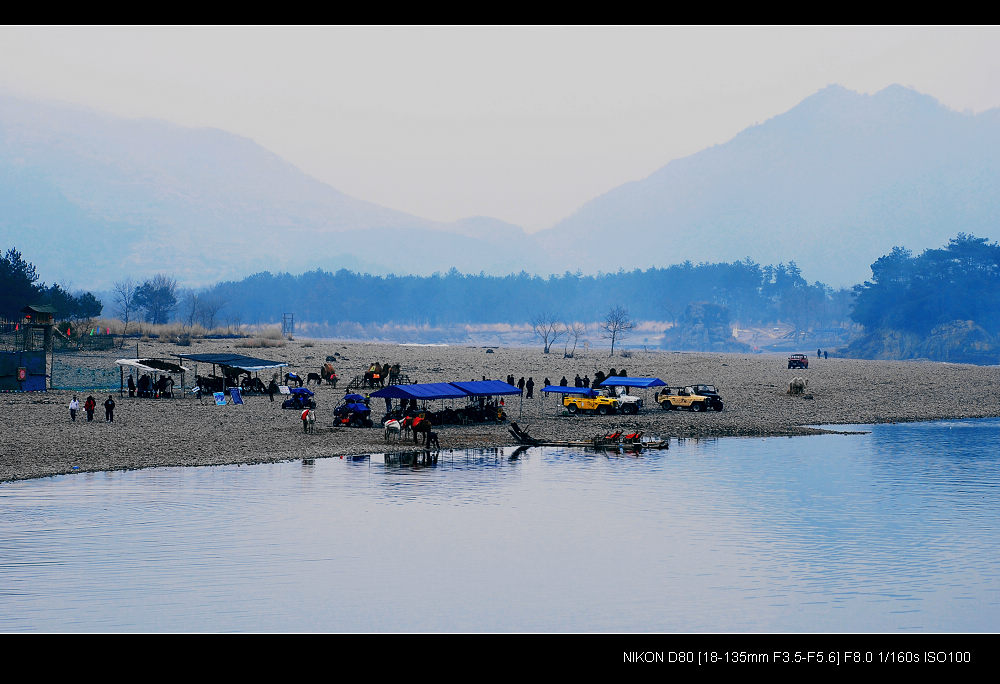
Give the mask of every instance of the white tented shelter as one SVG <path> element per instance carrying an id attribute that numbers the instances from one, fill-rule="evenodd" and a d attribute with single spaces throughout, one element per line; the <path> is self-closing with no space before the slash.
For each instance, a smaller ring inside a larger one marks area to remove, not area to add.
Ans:
<path id="1" fill-rule="evenodd" d="M 136 389 L 140 396 L 159 396 L 167 386 L 166 380 L 160 378 L 169 378 L 169 396 L 173 396 L 174 375 L 179 373 L 182 389 L 184 385 L 184 375 L 190 370 L 176 363 L 156 358 L 134 358 L 132 359 L 118 359 L 115 363 L 120 367 L 121 377 L 120 394 L 124 394 L 125 386 L 125 370 L 129 368 L 129 375 L 136 374 Z M 141 381 L 144 376 L 149 378 L 149 387 Z"/>

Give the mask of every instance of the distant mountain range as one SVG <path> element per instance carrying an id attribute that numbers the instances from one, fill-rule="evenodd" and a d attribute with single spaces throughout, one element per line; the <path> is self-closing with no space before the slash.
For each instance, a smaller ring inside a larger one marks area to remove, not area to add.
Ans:
<path id="1" fill-rule="evenodd" d="M 693 262 L 733 261 L 749 257 L 762 264 L 795 261 L 808 279 L 845 286 L 869 278 L 868 265 L 898 244 L 916 251 L 942 244 L 960 231 L 996 239 L 1000 178 L 1000 109 L 974 115 L 949 110 L 930 97 L 896 85 L 870 96 L 831 85 L 783 114 L 745 130 L 730 141 L 671 162 L 647 178 L 608 191 L 551 228 L 531 235 L 517 226 L 483 216 L 442 224 L 352 198 L 314 179 L 248 139 L 213 129 L 189 129 L 158 121 L 121 119 L 81 108 L 0 96 L 0 247 L 16 246 L 47 280 L 97 290 L 125 276 L 141 278 L 163 271 L 189 287 L 242 277 L 258 271 L 349 270 L 427 274 L 452 268 L 473 273 L 608 271 Z"/>

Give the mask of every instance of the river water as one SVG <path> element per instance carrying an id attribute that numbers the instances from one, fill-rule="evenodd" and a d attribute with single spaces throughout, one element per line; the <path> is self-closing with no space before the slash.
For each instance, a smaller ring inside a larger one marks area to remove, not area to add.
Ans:
<path id="1" fill-rule="evenodd" d="M 400 464 L 395 457 L 327 458 L 261 466 L 182 468 L 74 475 L 0 484 L 0 632 L 339 632 L 362 633 L 769 632 L 997 632 L 1000 621 L 1000 419 L 870 426 L 839 426 L 871 432 L 787 438 L 672 441 L 669 450 L 632 455 L 549 448 L 443 452 L 431 465 Z"/>

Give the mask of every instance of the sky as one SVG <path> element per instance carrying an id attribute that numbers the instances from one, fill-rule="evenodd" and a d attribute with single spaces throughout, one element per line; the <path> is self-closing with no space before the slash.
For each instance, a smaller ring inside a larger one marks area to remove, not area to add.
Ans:
<path id="1" fill-rule="evenodd" d="M 152 118 L 192 127 L 211 127 L 248 137 L 320 180 L 353 197 L 437 221 L 452 221 L 469 216 L 491 216 L 535 231 L 550 227 L 590 200 L 626 182 L 642 179 L 671 161 L 727 141 L 746 128 L 784 112 L 829 84 L 869 94 L 896 83 L 932 96 L 951 109 L 977 113 L 1000 105 L 1000 27 L 572 26 L 254 26 L 58 27 L 0 26 L 0 91 L 24 97 L 71 103 L 130 118 Z"/>

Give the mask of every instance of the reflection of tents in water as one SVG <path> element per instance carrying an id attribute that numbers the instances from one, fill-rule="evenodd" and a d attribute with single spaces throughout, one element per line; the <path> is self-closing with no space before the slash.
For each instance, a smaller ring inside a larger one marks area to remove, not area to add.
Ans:
<path id="1" fill-rule="evenodd" d="M 175 382 L 172 376 L 179 374 L 181 378 L 181 385 L 183 389 L 185 373 L 189 370 L 183 366 L 163 359 L 151 358 L 137 358 L 133 359 L 120 359 L 115 362 L 120 368 L 121 381 L 119 393 L 124 394 L 125 380 L 125 369 L 128 368 L 131 376 L 133 371 L 137 377 L 136 386 L 139 396 L 172 396 Z"/>

